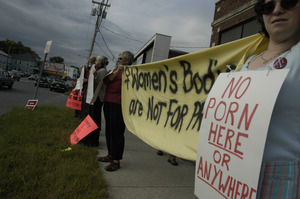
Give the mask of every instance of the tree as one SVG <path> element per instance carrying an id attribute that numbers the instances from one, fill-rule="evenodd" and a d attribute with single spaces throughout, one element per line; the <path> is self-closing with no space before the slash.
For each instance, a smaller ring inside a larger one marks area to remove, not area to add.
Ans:
<path id="1" fill-rule="evenodd" d="M 29 53 L 35 55 L 37 55 L 35 51 L 34 51 L 29 47 L 23 45 L 22 42 L 19 41 L 17 42 L 10 40 L 7 39 L 5 40 L 0 41 L 0 50 L 8 54 L 22 54 Z"/>
<path id="2" fill-rule="evenodd" d="M 62 57 L 58 56 L 53 56 L 55 57 L 50 57 L 49 60 L 51 63 L 64 63 L 64 59 Z"/>

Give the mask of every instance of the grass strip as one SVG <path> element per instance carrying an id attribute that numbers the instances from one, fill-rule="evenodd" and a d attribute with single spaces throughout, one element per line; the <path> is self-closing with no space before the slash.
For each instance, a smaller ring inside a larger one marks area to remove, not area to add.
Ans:
<path id="1" fill-rule="evenodd" d="M 81 121 L 73 117 L 74 110 L 65 107 L 49 106 L 39 106 L 34 110 L 29 110 L 19 107 L 15 107 L 9 112 L 0 116 L 0 198 L 73 198 L 92 198 L 103 199 L 108 198 L 106 188 L 106 184 L 102 177 L 98 162 L 96 159 L 97 149 L 87 147 L 83 145 L 79 144 L 71 146 L 69 141 L 70 135 L 80 123 Z M 72 147 L 72 150 L 66 150 L 68 147 Z"/>

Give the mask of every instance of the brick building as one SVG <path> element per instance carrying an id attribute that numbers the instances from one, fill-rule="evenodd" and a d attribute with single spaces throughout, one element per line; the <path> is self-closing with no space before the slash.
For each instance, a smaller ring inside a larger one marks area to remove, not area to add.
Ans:
<path id="1" fill-rule="evenodd" d="M 261 28 L 256 19 L 254 9 L 254 5 L 257 0 L 216 0 L 215 7 L 214 21 L 212 23 L 212 33 L 210 46 L 214 46 L 235 40 L 255 34 L 259 32 Z"/>

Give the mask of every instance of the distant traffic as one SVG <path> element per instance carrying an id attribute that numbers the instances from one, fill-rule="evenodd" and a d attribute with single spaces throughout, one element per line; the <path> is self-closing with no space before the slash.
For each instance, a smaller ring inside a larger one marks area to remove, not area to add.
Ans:
<path id="1" fill-rule="evenodd" d="M 41 76 L 39 80 L 39 74 L 28 75 L 30 74 L 25 74 L 22 72 L 14 70 L 10 71 L 6 71 L 2 69 L 0 69 L 0 90 L 4 87 L 8 87 L 10 90 L 13 86 L 15 81 L 20 81 L 21 77 L 27 77 L 29 81 L 30 80 L 36 81 L 35 82 L 34 86 L 38 86 L 40 87 L 49 88 L 51 92 L 52 91 L 62 92 L 66 92 L 73 89 L 75 87 L 76 83 L 74 80 L 68 79 L 67 78 L 63 79 L 56 78 L 55 76 Z"/>

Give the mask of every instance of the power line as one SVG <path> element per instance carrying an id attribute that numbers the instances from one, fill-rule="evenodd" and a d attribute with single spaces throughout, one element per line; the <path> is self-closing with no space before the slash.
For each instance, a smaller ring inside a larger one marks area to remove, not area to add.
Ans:
<path id="1" fill-rule="evenodd" d="M 101 32 L 99 31 L 100 34 L 102 38 L 105 45 L 113 57 L 113 62 L 114 60 L 114 56 L 107 44 Z"/>
<path id="2" fill-rule="evenodd" d="M 115 63 L 114 59 L 114 55 L 112 59 L 108 54 L 107 56 L 107 54 L 101 47 L 97 41 L 95 42 L 96 44 L 105 55 L 105 56 L 111 60 Z"/>
<path id="3" fill-rule="evenodd" d="M 101 26 L 101 27 L 110 32 L 121 37 L 134 41 L 145 44 L 147 43 L 136 39 L 135 39 L 122 35 L 111 30 L 102 25 Z M 209 48 L 207 47 L 191 46 L 170 46 L 170 48 L 199 48 L 197 49 L 202 48 Z"/>
<path id="4" fill-rule="evenodd" d="M 88 37 L 90 29 L 91 22 L 92 16 L 90 15 L 89 21 L 88 30 L 86 36 L 86 38 L 85 49 L 89 48 L 88 47 L 88 41 L 89 37 Z M 93 6 L 92 5 L 92 7 L 93 7 Z"/>
<path id="5" fill-rule="evenodd" d="M 115 60 L 115 56 L 114 55 L 111 51 L 107 44 L 105 39 L 100 30 L 99 33 L 106 47 L 112 56 L 112 59 L 110 60 L 114 61 Z M 102 51 L 104 50 L 99 46 Z"/>
<path id="6" fill-rule="evenodd" d="M 135 39 L 125 36 L 122 35 L 113 31 L 112 31 L 105 27 L 106 26 L 101 25 L 101 27 L 110 32 L 119 36 L 133 41 L 137 41 L 137 42 L 145 44 L 147 42 L 145 42 Z"/>
<path id="7" fill-rule="evenodd" d="M 92 40 L 90 49 L 88 58 L 88 60 L 91 55 L 94 47 L 95 40 L 97 33 L 97 32 L 102 21 L 102 19 L 105 19 L 107 13 L 105 11 L 106 7 L 110 7 L 110 5 L 108 5 L 108 2 L 109 0 L 106 1 L 106 3 L 104 3 L 104 0 L 102 0 L 102 3 L 92 0 L 92 3 L 97 4 L 98 4 L 98 8 L 92 9 L 92 16 L 98 15 L 97 16 L 97 18 L 94 31 L 93 38 Z M 88 62 L 87 60 L 87 64 L 88 66 Z M 103 8 L 104 6 L 104 10 Z"/>
<path id="8" fill-rule="evenodd" d="M 104 19 L 106 18 L 106 14 L 105 10 L 109 7 L 108 2 L 110 0 L 107 0 L 106 4 L 104 4 L 104 0 L 102 0 L 102 3 L 96 2 L 93 0 L 92 1 L 92 2 L 98 4 L 98 9 L 93 9 L 92 12 L 95 16 L 97 12 L 97 16 L 98 14 L 97 21 L 95 27 L 94 35 L 93 40 L 91 46 L 89 58 L 91 55 L 95 41 L 96 43 L 101 50 L 107 55 L 105 52 L 95 40 L 96 36 L 97 33 L 99 32 L 101 36 L 106 47 L 112 56 L 111 60 L 114 62 L 115 58 L 113 54 L 107 44 L 104 37 L 101 32 L 100 29 L 100 27 L 120 37 L 125 38 L 129 40 L 141 43 L 146 44 L 146 42 L 141 41 L 115 32 L 109 29 L 102 25 L 101 26 L 102 19 Z M 186 46 L 170 46 L 170 48 L 209 48 L 207 47 L 187 46 Z M 100 18 L 100 22 L 99 20 Z"/>
<path id="9" fill-rule="evenodd" d="M 94 33 L 89 54 L 89 58 L 91 56 L 94 46 L 95 42 L 97 45 L 104 54 L 110 59 L 114 62 L 114 56 L 107 44 L 100 30 L 100 28 L 102 20 L 106 18 L 107 13 L 105 10 L 111 5 L 108 5 L 108 1 L 110 0 L 106 0 L 106 2 L 105 4 L 104 2 L 105 0 L 102 0 L 102 3 L 92 0 L 92 3 L 97 4 L 98 4 L 98 8 L 96 8 L 92 9 L 92 16 L 98 15 L 97 16 L 97 21 L 96 21 Z M 101 47 L 97 41 L 96 43 L 96 36 L 98 32 L 100 34 L 107 49 L 108 49 L 112 56 L 112 58 L 110 58 L 107 54 Z"/>

